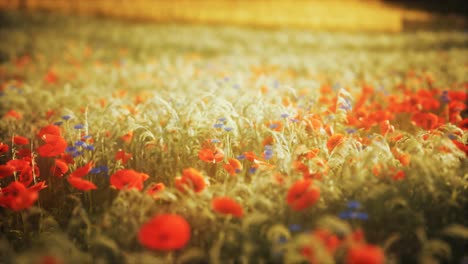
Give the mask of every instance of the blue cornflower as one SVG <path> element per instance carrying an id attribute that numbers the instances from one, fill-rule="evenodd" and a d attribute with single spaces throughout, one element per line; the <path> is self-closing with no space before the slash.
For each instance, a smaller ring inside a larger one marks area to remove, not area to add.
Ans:
<path id="1" fill-rule="evenodd" d="M 361 205 L 359 201 L 351 200 L 353 201 L 349 201 L 347 204 L 347 208 L 352 209 L 358 209 L 362 206 Z"/>
<path id="2" fill-rule="evenodd" d="M 75 146 L 84 147 L 86 147 L 86 143 L 82 141 L 76 141 L 75 144 Z"/>
<path id="3" fill-rule="evenodd" d="M 279 126 L 278 125 L 277 123 L 273 123 L 269 125 L 269 128 L 271 129 L 275 129 Z"/>
<path id="4" fill-rule="evenodd" d="M 274 152 L 273 151 L 271 148 L 266 148 L 264 152 L 263 151 L 264 155 L 264 158 L 267 160 L 271 159 L 273 155 Z"/>
<path id="5" fill-rule="evenodd" d="M 102 166 L 95 167 L 90 170 L 90 172 L 91 174 L 106 173 L 108 172 L 108 170 L 107 166 L 102 165 Z"/>
<path id="6" fill-rule="evenodd" d="M 287 238 L 285 236 L 281 236 L 279 237 L 277 242 L 281 244 L 283 244 L 287 242 Z"/>
<path id="7" fill-rule="evenodd" d="M 227 121 L 227 118 L 223 117 L 221 117 L 217 119 L 219 122 L 223 122 Z"/>
<path id="8" fill-rule="evenodd" d="M 277 89 L 278 87 L 279 89 L 279 85 L 280 85 L 278 80 L 274 80 L 273 84 L 273 88 Z"/>
<path id="9" fill-rule="evenodd" d="M 454 140 L 457 138 L 454 134 L 449 134 L 447 135 L 449 139 Z"/>
<path id="10" fill-rule="evenodd" d="M 66 150 L 64 150 L 68 153 L 76 152 L 77 150 L 78 149 L 74 146 L 67 146 Z"/>
<path id="11" fill-rule="evenodd" d="M 363 212 L 353 212 L 349 211 L 347 212 L 341 212 L 339 215 L 340 218 L 345 219 L 352 219 L 367 220 L 368 218 L 368 214 Z"/>
<path id="12" fill-rule="evenodd" d="M 241 154 L 242 155 L 238 155 L 236 158 L 239 160 L 241 160 L 245 159 L 245 155 Z"/>
<path id="13" fill-rule="evenodd" d="M 358 212 L 357 214 L 356 212 L 356 218 L 362 220 L 368 220 L 369 217 L 367 213 L 362 212 Z"/>
<path id="14" fill-rule="evenodd" d="M 344 212 L 340 212 L 338 216 L 340 217 L 338 218 L 344 219 L 348 219 L 352 218 L 350 216 L 352 212 L 346 211 L 342 211 Z"/>
<path id="15" fill-rule="evenodd" d="M 250 175 L 251 174 L 255 174 L 257 170 L 257 168 L 253 167 L 252 166 L 249 170 Z"/>
<path id="16" fill-rule="evenodd" d="M 92 136 L 90 135 L 86 135 L 81 138 L 86 139 L 92 138 Z"/>
<path id="17" fill-rule="evenodd" d="M 54 125 L 59 126 L 60 126 L 64 123 L 61 121 L 57 121 L 59 122 L 55 122 Z"/>
<path id="18" fill-rule="evenodd" d="M 268 149 L 264 151 L 264 154 L 267 155 L 273 155 L 273 150 L 269 149 Z"/>
<path id="19" fill-rule="evenodd" d="M 101 171 L 100 167 L 96 167 L 92 168 L 89 172 L 91 174 L 97 174 L 101 172 Z"/>
<path id="20" fill-rule="evenodd" d="M 450 99 L 448 95 L 448 91 L 446 90 L 445 89 L 442 93 L 442 94 L 439 98 L 441 102 L 445 103 L 449 103 L 450 101 Z"/>
<path id="21" fill-rule="evenodd" d="M 281 118 L 285 118 L 289 117 L 289 114 L 285 113 L 283 113 L 282 115 L 281 113 Z"/>
<path id="22" fill-rule="evenodd" d="M 231 127 L 225 127 L 224 130 L 228 132 L 232 131 L 234 129 Z"/>
<path id="23" fill-rule="evenodd" d="M 82 124 L 78 124 L 74 126 L 74 129 L 83 129 L 84 127 L 84 125 Z"/>
<path id="24" fill-rule="evenodd" d="M 76 151 L 71 154 L 73 158 L 83 155 L 83 152 L 81 151 Z"/>
<path id="25" fill-rule="evenodd" d="M 72 118 L 71 117 L 70 115 L 64 115 L 63 117 L 62 115 L 62 119 L 66 121 Z"/>
<path id="26" fill-rule="evenodd" d="M 350 110 L 352 109 L 352 105 L 347 103 L 342 105 L 341 106 L 340 104 L 339 109 L 346 110 Z"/>
<path id="27" fill-rule="evenodd" d="M 439 98 L 439 99 L 441 102 L 446 104 L 450 102 L 450 97 L 449 99 L 448 95 L 441 95 Z"/>
<path id="28" fill-rule="evenodd" d="M 343 219 L 353 219 L 366 220 L 369 218 L 368 213 L 356 211 L 361 208 L 361 203 L 358 201 L 352 200 L 347 203 L 347 206 L 348 210 L 341 212 L 340 212 L 338 216 Z"/>
<path id="29" fill-rule="evenodd" d="M 109 170 L 107 166 L 103 165 L 102 165 L 98 168 L 100 168 L 101 172 L 103 172 L 107 173 Z"/>
<path id="30" fill-rule="evenodd" d="M 212 126 L 215 128 L 221 128 L 225 125 L 221 123 L 217 123 Z"/>
<path id="31" fill-rule="evenodd" d="M 289 225 L 289 230 L 292 232 L 296 232 L 301 231 L 302 227 L 300 224 L 293 224 Z"/>
<path id="32" fill-rule="evenodd" d="M 87 145 L 86 148 L 87 150 L 94 151 L 95 149 L 96 148 L 92 145 Z"/>

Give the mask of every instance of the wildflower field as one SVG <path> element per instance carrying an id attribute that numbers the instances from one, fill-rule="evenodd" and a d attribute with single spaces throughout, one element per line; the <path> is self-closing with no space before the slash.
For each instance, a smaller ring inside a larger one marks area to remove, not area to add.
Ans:
<path id="1" fill-rule="evenodd" d="M 258 29 L 223 26 L 127 23 L 108 19 L 96 19 L 10 12 L 0 12 L 0 263 L 362 263 L 468 263 L 468 178 L 467 147 L 468 34 L 456 31 L 385 33 L 331 33 L 292 29 Z"/>

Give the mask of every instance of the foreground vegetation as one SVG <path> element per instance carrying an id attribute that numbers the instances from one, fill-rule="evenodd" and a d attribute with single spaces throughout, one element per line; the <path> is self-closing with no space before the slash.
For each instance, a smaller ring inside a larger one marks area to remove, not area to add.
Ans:
<path id="1" fill-rule="evenodd" d="M 466 33 L 458 32 L 383 34 L 354 34 L 181 25 L 126 24 L 110 20 L 90 20 L 53 16 L 7 13 L 1 15 L 0 72 L 0 187 L 0 251 L 4 263 L 415 263 L 460 263 L 466 256 L 468 233 L 467 135 L 466 103 L 468 50 Z"/>

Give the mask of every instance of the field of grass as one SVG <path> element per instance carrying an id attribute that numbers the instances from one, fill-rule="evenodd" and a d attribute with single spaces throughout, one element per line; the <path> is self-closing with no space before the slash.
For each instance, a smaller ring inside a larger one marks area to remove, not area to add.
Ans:
<path id="1" fill-rule="evenodd" d="M 126 23 L 108 19 L 88 19 L 52 15 L 3 12 L 0 18 L 0 263 L 466 263 L 468 244 L 468 181 L 467 144 L 468 35 L 464 32 L 360 33 L 332 33 L 290 29 L 267 30 L 219 26 Z"/>

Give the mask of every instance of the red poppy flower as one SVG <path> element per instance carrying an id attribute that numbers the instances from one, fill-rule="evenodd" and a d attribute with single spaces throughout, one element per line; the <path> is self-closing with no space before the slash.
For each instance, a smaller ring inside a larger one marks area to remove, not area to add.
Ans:
<path id="1" fill-rule="evenodd" d="M 319 119 L 321 118 L 313 116 L 306 119 L 305 118 L 306 126 L 307 131 L 314 131 L 319 129 L 323 127 L 323 122 Z"/>
<path id="2" fill-rule="evenodd" d="M 330 137 L 327 142 L 327 148 L 330 154 L 336 146 L 343 142 L 344 136 L 341 134 L 337 134 L 330 136 Z"/>
<path id="3" fill-rule="evenodd" d="M 7 153 L 9 150 L 9 146 L 6 144 L 0 142 L 0 154 Z"/>
<path id="4" fill-rule="evenodd" d="M 38 264 L 64 264 L 64 262 L 59 258 L 55 256 L 45 255 L 47 256 L 42 256 L 39 261 Z"/>
<path id="5" fill-rule="evenodd" d="M 85 180 L 79 177 L 71 177 L 71 176 L 67 179 L 70 184 L 76 188 L 83 191 L 87 191 L 95 189 L 97 189 L 97 186 L 91 182 L 87 180 Z"/>
<path id="6" fill-rule="evenodd" d="M 394 118 L 393 114 L 389 111 L 381 110 L 377 110 L 375 111 L 370 113 L 368 119 L 369 117 L 369 121 L 373 123 L 378 123 L 382 122 L 386 120 L 393 120 Z"/>
<path id="7" fill-rule="evenodd" d="M 13 139 L 13 143 L 17 145 L 25 145 L 29 144 L 29 139 L 25 137 L 21 136 L 14 136 Z"/>
<path id="8" fill-rule="evenodd" d="M 87 191 L 92 190 L 97 188 L 95 184 L 87 180 L 83 179 L 83 177 L 87 175 L 92 168 L 94 163 L 90 162 L 89 161 L 86 165 L 76 169 L 76 170 L 71 173 L 67 180 L 73 186 L 78 189 L 83 191 Z"/>
<path id="9" fill-rule="evenodd" d="M 264 146 L 269 145 L 273 145 L 275 142 L 274 138 L 271 136 L 266 137 L 262 142 L 263 147 Z"/>
<path id="10" fill-rule="evenodd" d="M 0 179 L 3 178 L 4 178 L 14 175 L 12 174 L 16 171 L 15 167 L 7 164 L 5 165 L 0 165 Z"/>
<path id="11" fill-rule="evenodd" d="M 212 209 L 217 212 L 221 214 L 230 215 L 232 215 L 240 219 L 243 215 L 243 209 L 241 205 L 234 200 L 228 197 L 216 197 L 218 198 L 213 198 L 211 205 Z"/>
<path id="12" fill-rule="evenodd" d="M 385 121 L 380 122 L 380 131 L 382 135 L 385 135 L 389 133 L 393 133 L 395 130 L 394 126 L 390 124 L 389 120 L 385 120 Z"/>
<path id="13" fill-rule="evenodd" d="M 34 189 L 27 189 L 21 182 L 14 181 L 6 187 L 0 190 L 0 206 L 8 208 L 14 211 L 19 211 L 31 207 L 35 202 L 38 198 L 38 192 Z"/>
<path id="14" fill-rule="evenodd" d="M 316 157 L 318 154 L 320 150 L 319 148 L 314 148 L 310 150 L 307 150 L 303 152 L 298 155 L 298 158 L 303 158 L 309 160 Z"/>
<path id="15" fill-rule="evenodd" d="M 204 148 L 206 149 L 201 149 L 198 154 L 199 159 L 205 162 L 210 163 L 216 163 L 222 161 L 224 157 L 224 153 L 221 149 L 217 148 L 216 148 L 213 150 L 209 148 Z"/>
<path id="16" fill-rule="evenodd" d="M 251 151 L 249 152 L 244 152 L 244 155 L 246 159 L 253 162 L 254 160 L 258 159 L 255 153 Z"/>
<path id="17" fill-rule="evenodd" d="M 15 171 L 19 172 L 23 170 L 24 167 L 30 166 L 30 162 L 26 160 L 22 159 L 16 159 L 12 160 L 9 160 L 7 163 L 7 165 L 13 166 L 15 169 Z"/>
<path id="18" fill-rule="evenodd" d="M 399 171 L 394 174 L 393 173 L 392 179 L 396 181 L 401 180 L 403 180 L 406 176 L 404 171 L 401 170 Z"/>
<path id="19" fill-rule="evenodd" d="M 32 186 L 28 188 L 31 191 L 35 191 L 37 192 L 48 187 L 45 183 L 45 181 L 40 181 L 42 182 L 39 182 Z"/>
<path id="20" fill-rule="evenodd" d="M 45 82 L 49 84 L 54 84 L 58 83 L 59 79 L 58 75 L 56 74 L 54 70 L 50 69 L 46 74 L 44 77 L 44 82 Z"/>
<path id="21" fill-rule="evenodd" d="M 110 178 L 110 182 L 112 186 L 119 190 L 123 189 L 125 188 L 130 189 L 134 188 L 140 191 L 143 189 L 143 182 L 147 180 L 150 177 L 146 174 L 142 173 L 132 170 L 127 169 L 123 169 L 114 173 Z"/>
<path id="22" fill-rule="evenodd" d="M 70 164 L 74 164 L 75 162 L 73 158 L 70 154 L 63 153 L 59 155 L 61 160 L 63 160 L 65 163 Z"/>
<path id="23" fill-rule="evenodd" d="M 32 167 L 28 164 L 28 166 L 25 166 L 21 171 L 19 175 L 19 182 L 23 183 L 24 186 L 28 186 L 32 183 L 33 179 L 33 171 Z M 37 177 L 41 176 L 39 174 L 40 172 L 38 167 L 36 165 L 34 168 L 34 173 L 36 177 Z"/>
<path id="24" fill-rule="evenodd" d="M 152 196 L 156 195 L 156 194 L 161 192 L 165 189 L 165 185 L 162 183 L 153 183 L 153 184 L 149 186 L 146 192 L 148 194 Z"/>
<path id="25" fill-rule="evenodd" d="M 462 121 L 458 122 L 458 127 L 464 130 L 468 130 L 468 118 L 463 119 Z M 1 142 L 0 144 L 0 154 L 1 152 Z"/>
<path id="26" fill-rule="evenodd" d="M 463 143 L 456 140 L 452 140 L 452 143 L 459 149 L 464 152 L 467 157 L 468 155 L 468 145 Z"/>
<path id="27" fill-rule="evenodd" d="M 175 185 L 177 189 L 183 192 L 185 191 L 185 188 L 189 188 L 193 190 L 193 191 L 197 193 L 202 191 L 206 188 L 206 183 L 204 178 L 202 174 L 197 170 L 193 168 L 190 168 L 183 170 L 183 174 L 182 177 L 177 177 L 176 180 Z"/>
<path id="28" fill-rule="evenodd" d="M 403 166 L 408 166 L 410 163 L 411 159 L 411 155 L 407 153 L 403 153 L 398 156 L 398 159 Z"/>
<path id="29" fill-rule="evenodd" d="M 265 124 L 267 127 L 275 131 L 281 131 L 283 127 L 283 123 L 281 121 L 275 120 L 274 121 L 270 121 Z"/>
<path id="30" fill-rule="evenodd" d="M 114 157 L 116 161 L 121 161 L 122 165 L 125 165 L 127 162 L 132 156 L 132 154 L 131 153 L 127 153 L 123 150 L 119 150 L 115 155 L 115 157 Z"/>
<path id="31" fill-rule="evenodd" d="M 230 158 L 229 160 L 228 158 L 228 163 L 224 164 L 223 166 L 226 171 L 232 176 L 241 171 L 243 167 L 239 160 Z"/>
<path id="32" fill-rule="evenodd" d="M 382 249 L 378 247 L 372 245 L 362 244 L 357 244 L 359 245 L 352 246 L 349 250 L 346 257 L 346 264 L 383 264 L 385 261 L 385 257 Z"/>
<path id="33" fill-rule="evenodd" d="M 67 144 L 66 140 L 59 136 L 54 135 L 50 134 L 46 134 L 42 136 L 42 139 L 47 143 L 43 145 L 38 148 L 38 152 L 40 156 L 45 157 L 53 157 L 57 156 L 61 154 L 66 150 Z"/>
<path id="34" fill-rule="evenodd" d="M 48 134 L 56 136 L 61 136 L 61 134 L 60 127 L 53 125 L 48 125 L 44 127 L 38 132 L 38 137 L 42 139 L 44 136 Z"/>
<path id="35" fill-rule="evenodd" d="M 121 135 L 121 140 L 125 142 L 126 143 L 130 143 L 133 137 L 133 131 L 131 131 L 126 134 L 122 136 Z"/>
<path id="36" fill-rule="evenodd" d="M 291 207 L 295 211 L 301 211 L 315 204 L 318 200 L 320 196 L 320 191 L 318 187 L 312 185 L 312 180 L 308 179 L 299 180 L 294 183 L 290 188 L 287 194 L 286 198 L 287 202 Z"/>
<path id="37" fill-rule="evenodd" d="M 190 239 L 190 226 L 184 218 L 178 215 L 172 214 L 162 214 L 154 217 L 149 221 L 143 225 L 141 227 L 138 234 L 138 239 L 141 244 L 147 248 L 154 250 L 168 251 L 180 249 L 186 246 Z"/>
<path id="38" fill-rule="evenodd" d="M 4 118 L 12 118 L 18 120 L 22 119 L 22 114 L 14 110 L 11 110 L 7 112 L 3 117 Z"/>
<path id="39" fill-rule="evenodd" d="M 417 112 L 419 113 L 414 113 L 411 119 L 416 125 L 422 128 L 427 130 L 431 130 L 437 128 L 439 125 L 439 117 L 436 115 L 432 113 L 425 113 Z"/>
<path id="40" fill-rule="evenodd" d="M 45 116 L 47 120 L 50 120 L 51 118 L 52 117 L 56 114 L 55 111 L 56 110 L 50 109 L 46 111 Z"/>
<path id="41" fill-rule="evenodd" d="M 322 229 L 318 229 L 313 232 L 313 235 L 321 240 L 323 245 L 326 247 L 327 251 L 331 254 L 333 254 L 340 245 L 342 241 L 335 235 L 327 230 Z"/>
<path id="42" fill-rule="evenodd" d="M 301 161 L 296 160 L 294 161 L 293 162 L 293 168 L 302 173 L 303 177 L 306 178 L 311 178 L 312 175 L 308 166 Z"/>
<path id="43" fill-rule="evenodd" d="M 282 185 L 285 181 L 285 179 L 287 175 L 283 174 L 278 172 L 278 173 L 273 174 L 272 178 L 273 182 L 273 183 L 277 184 L 281 184 Z"/>
<path id="44" fill-rule="evenodd" d="M 382 164 L 375 164 L 372 168 L 372 172 L 374 175 L 375 176 L 379 176 L 382 170 Z"/>
<path id="45" fill-rule="evenodd" d="M 92 168 L 93 166 L 93 162 L 88 162 L 85 166 L 78 168 L 70 174 L 70 177 L 74 177 L 81 178 L 87 175 Z"/>
<path id="46" fill-rule="evenodd" d="M 31 150 L 26 148 L 22 148 L 24 149 L 20 149 L 16 151 L 16 154 L 22 158 L 24 159 L 27 158 L 25 159 L 30 159 L 32 154 Z"/>
<path id="47" fill-rule="evenodd" d="M 357 243 L 365 243 L 365 236 L 364 232 L 361 228 L 357 228 L 359 229 L 354 230 L 349 236 L 352 242 Z"/>
<path id="48" fill-rule="evenodd" d="M 55 163 L 51 168 L 51 174 L 57 177 L 63 177 L 63 175 L 67 172 L 69 168 L 67 163 L 63 160 L 59 159 L 55 159 Z"/>
<path id="49" fill-rule="evenodd" d="M 467 100 L 467 93 L 464 91 L 448 91 L 448 96 L 450 100 L 458 101 L 462 101 L 463 102 Z"/>

